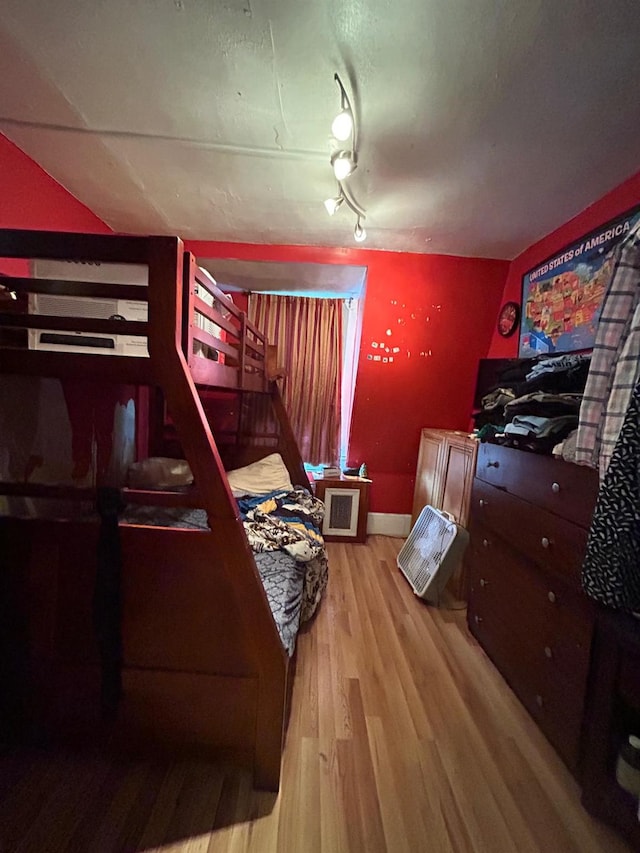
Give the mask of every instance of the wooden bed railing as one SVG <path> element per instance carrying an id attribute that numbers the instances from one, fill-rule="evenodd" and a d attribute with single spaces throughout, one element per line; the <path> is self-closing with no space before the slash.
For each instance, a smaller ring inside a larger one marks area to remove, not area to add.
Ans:
<path id="1" fill-rule="evenodd" d="M 249 650 L 253 666 L 241 676 L 257 679 L 254 742 L 249 745 L 255 756 L 254 780 L 257 786 L 275 790 L 278 786 L 287 686 L 287 661 L 219 453 L 196 388 L 196 384 L 268 392 L 264 339 L 197 269 L 189 255 L 187 276 L 182 241 L 168 237 L 130 237 L 0 230 L 0 259 L 47 259 L 142 264 L 148 267 L 148 287 L 37 279 L 17 276 L 1 278 L 0 284 L 18 297 L 12 306 L 0 301 L 0 373 L 156 386 L 162 391 L 198 488 L 198 504 L 206 510 L 211 531 L 208 535 L 212 565 L 225 574 L 225 588 L 231 588 L 241 615 L 243 648 Z M 123 298 L 148 303 L 148 322 L 35 314 L 28 311 L 28 293 L 68 296 Z M 148 356 L 112 355 L 70 351 L 58 352 L 29 347 L 29 330 L 54 329 L 67 334 L 92 336 L 147 335 Z M 87 498 L 83 490 L 54 495 L 55 488 L 13 484 L 13 495 Z M 212 336 L 193 322 L 195 311 L 225 332 L 226 340 Z M 224 364 L 194 354 L 194 340 L 224 355 Z M 206 289 L 215 301 L 211 306 L 192 290 L 192 283 Z M 186 317 L 183 314 L 182 282 L 189 283 Z M 223 305 L 231 316 L 224 316 L 218 306 Z M 12 492 L 8 483 L 4 494 Z"/>
<path id="2" fill-rule="evenodd" d="M 184 282 L 189 291 L 185 296 L 185 310 L 183 314 L 183 337 L 185 354 L 192 375 L 196 384 L 215 387 L 267 392 L 269 388 L 269 378 L 267 374 L 267 346 L 265 337 L 247 320 L 246 313 L 242 311 L 220 290 L 212 277 L 198 266 L 193 255 L 187 252 L 184 259 Z"/>

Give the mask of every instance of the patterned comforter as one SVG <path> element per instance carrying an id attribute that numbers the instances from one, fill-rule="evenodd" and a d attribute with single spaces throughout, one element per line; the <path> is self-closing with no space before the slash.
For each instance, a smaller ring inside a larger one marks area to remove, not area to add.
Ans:
<path id="1" fill-rule="evenodd" d="M 324 514 L 324 504 L 302 487 L 296 487 L 291 491 L 276 491 L 262 496 L 241 498 L 237 500 L 247 535 L 253 551 L 257 553 L 275 550 L 283 550 L 299 562 L 306 562 L 321 555 L 324 548 L 324 542 L 320 532 Z"/>

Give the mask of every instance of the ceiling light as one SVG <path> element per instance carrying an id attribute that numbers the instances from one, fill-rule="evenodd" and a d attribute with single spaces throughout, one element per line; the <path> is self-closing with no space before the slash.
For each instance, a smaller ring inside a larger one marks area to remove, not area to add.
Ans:
<path id="1" fill-rule="evenodd" d="M 356 168 L 356 164 L 352 152 L 346 151 L 338 151 L 331 157 L 331 162 L 336 180 L 341 181 L 350 176 Z"/>
<path id="2" fill-rule="evenodd" d="M 343 109 L 334 119 L 331 128 L 332 133 L 335 138 L 340 141 L 346 141 L 351 135 L 353 131 L 354 125 L 352 113 L 349 109 Z"/>
<path id="3" fill-rule="evenodd" d="M 334 79 L 338 86 L 340 91 L 340 113 L 337 115 L 332 124 L 332 132 L 335 138 L 341 141 L 346 141 L 352 134 L 353 138 L 352 147 L 354 151 L 357 150 L 357 142 L 356 115 L 346 90 L 338 74 L 334 73 Z"/>
<path id="4" fill-rule="evenodd" d="M 326 199 L 324 204 L 328 214 L 333 216 L 343 203 L 353 212 L 357 219 L 354 231 L 354 237 L 357 242 L 363 242 L 366 238 L 366 233 L 360 220 L 365 218 L 365 212 L 354 196 L 349 184 L 344 183 L 353 173 L 357 167 L 358 159 L 356 115 L 346 90 L 337 72 L 334 77 L 340 91 L 340 111 L 333 121 L 331 127 L 333 138 L 333 152 L 330 158 L 331 165 L 338 184 L 338 196 Z M 336 139 L 343 144 L 350 140 L 344 148 L 337 149 Z"/>
<path id="5" fill-rule="evenodd" d="M 360 221 L 360 216 L 358 216 L 356 224 L 354 230 L 354 238 L 356 242 L 362 242 L 366 240 L 366 232 Z"/>
<path id="6" fill-rule="evenodd" d="M 339 194 L 339 196 L 326 199 L 324 202 L 324 205 L 329 215 L 332 216 L 336 213 L 339 207 L 340 207 L 344 200 L 343 196 Z"/>

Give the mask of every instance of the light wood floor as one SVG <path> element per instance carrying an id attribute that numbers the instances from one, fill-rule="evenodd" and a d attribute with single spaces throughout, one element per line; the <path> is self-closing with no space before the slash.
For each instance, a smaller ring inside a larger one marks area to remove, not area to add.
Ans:
<path id="1" fill-rule="evenodd" d="M 4 756 L 0 761 L 0 851 L 99 853 L 152 850 L 183 852 L 276 853 L 448 853 L 536 853 L 620 853 L 629 849 L 581 808 L 577 784 L 466 630 L 463 611 L 434 610 L 415 598 L 394 564 L 401 540 L 371 536 L 367 545 L 330 545 L 330 584 L 316 621 L 299 638 L 297 674 L 279 797 L 252 791 L 248 774 L 194 762 L 159 764 L 35 754 Z"/>

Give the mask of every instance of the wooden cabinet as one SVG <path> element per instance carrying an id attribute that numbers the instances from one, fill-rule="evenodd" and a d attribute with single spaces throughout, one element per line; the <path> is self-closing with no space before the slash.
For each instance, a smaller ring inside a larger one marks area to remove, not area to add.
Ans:
<path id="1" fill-rule="evenodd" d="M 412 526 L 425 506 L 430 505 L 451 514 L 457 523 L 466 528 L 468 524 L 469 506 L 478 442 L 462 432 L 447 430 L 424 428 L 421 433 L 421 437 L 416 475 L 412 519 Z M 463 562 L 454 573 L 448 587 L 451 594 L 460 599 L 466 598 L 468 585 Z"/>
<path id="2" fill-rule="evenodd" d="M 470 543 L 466 560 L 470 581 L 468 617 L 469 628 L 569 767 L 576 773 L 580 761 L 582 726 L 595 610 L 581 590 L 580 573 L 598 484 L 596 471 L 551 458 L 484 443 L 479 448 L 470 508 Z"/>

